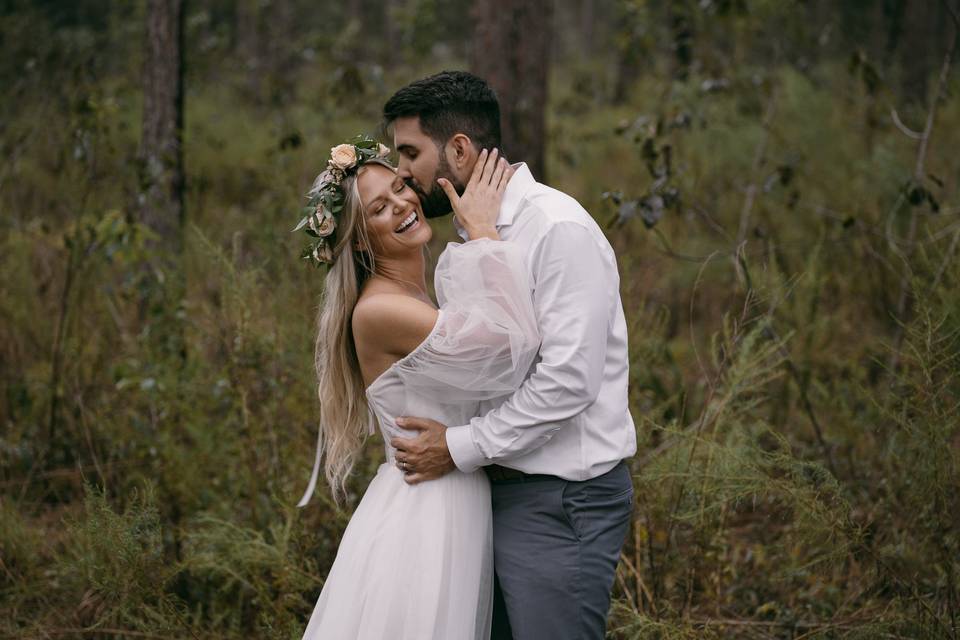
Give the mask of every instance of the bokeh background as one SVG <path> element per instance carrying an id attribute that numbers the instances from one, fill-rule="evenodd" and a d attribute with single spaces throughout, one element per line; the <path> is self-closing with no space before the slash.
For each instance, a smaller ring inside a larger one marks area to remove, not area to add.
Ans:
<path id="1" fill-rule="evenodd" d="M 322 483 L 308 508 L 296 509 L 314 456 L 318 412 L 312 356 L 322 273 L 298 258 L 303 240 L 291 231 L 312 178 L 322 169 L 330 147 L 361 131 L 377 133 L 382 103 L 406 82 L 443 69 L 471 69 L 489 78 L 502 98 L 510 158 L 529 161 L 538 178 L 577 197 L 606 230 L 620 260 L 621 291 L 630 328 L 631 402 L 641 448 L 631 463 L 636 485 L 635 515 L 615 583 L 610 638 L 960 638 L 960 198 L 960 117 L 956 55 L 960 5 L 956 0 L 186 0 L 3 0 L 0 14 L 0 638 L 300 638 L 355 503 L 383 457 L 380 437 L 370 439 L 341 509 Z M 448 220 L 437 220 L 433 258 L 453 236 Z"/>

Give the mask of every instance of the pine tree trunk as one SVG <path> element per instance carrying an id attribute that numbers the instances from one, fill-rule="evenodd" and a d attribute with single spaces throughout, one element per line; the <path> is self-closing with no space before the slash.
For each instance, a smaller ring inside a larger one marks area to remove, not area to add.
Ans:
<path id="1" fill-rule="evenodd" d="M 545 109 L 548 93 L 550 34 L 552 23 L 552 2 L 548 0 L 478 0 L 473 7 L 474 31 L 471 70 L 487 81 L 497 94 L 500 102 L 504 151 L 511 162 L 525 161 L 537 179 L 545 181 Z"/>
<path id="2" fill-rule="evenodd" d="M 139 319 L 142 324 L 151 323 L 150 333 L 158 354 L 170 354 L 183 363 L 188 359 L 185 338 L 179 314 L 186 290 L 182 261 L 184 217 L 184 177 L 182 143 L 183 115 L 183 0 L 148 0 L 143 81 L 144 85 L 144 101 L 140 152 L 141 172 L 141 221 L 158 236 L 147 245 L 154 250 L 151 262 L 143 267 L 145 281 L 150 284 L 139 301 Z"/>
<path id="3" fill-rule="evenodd" d="M 184 181 L 182 148 L 183 102 L 182 25 L 183 21 L 182 0 L 148 0 L 144 74 L 144 99 L 140 155 L 143 166 L 144 199 L 141 213 L 142 221 L 157 233 L 162 249 L 174 255 L 182 253 L 183 205 Z"/>
<path id="4" fill-rule="evenodd" d="M 186 283 L 182 260 L 184 215 L 184 176 L 182 142 L 183 118 L 183 0 L 147 0 L 145 53 L 143 79 L 144 97 L 141 148 L 143 198 L 141 220 L 159 236 L 153 243 L 156 257 L 149 265 L 144 265 L 145 279 L 150 285 L 139 300 L 139 320 L 146 327 L 146 353 L 160 365 L 182 371 L 188 360 L 187 342 L 180 314 L 185 297 Z M 173 530 L 174 558 L 182 560 L 181 524 L 183 511 L 177 490 L 162 477 L 158 487 Z M 175 402 L 162 420 L 167 437 L 187 443 L 187 436 L 183 433 L 184 417 L 181 409 Z"/>

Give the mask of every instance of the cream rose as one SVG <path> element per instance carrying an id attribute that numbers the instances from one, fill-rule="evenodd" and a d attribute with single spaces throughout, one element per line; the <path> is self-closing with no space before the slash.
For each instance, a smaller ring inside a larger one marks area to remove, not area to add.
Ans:
<path id="1" fill-rule="evenodd" d="M 357 160 L 355 147 L 352 144 L 344 143 L 331 148 L 331 162 L 334 167 L 343 170 L 350 168 L 355 164 Z"/>
<path id="2" fill-rule="evenodd" d="M 320 237 L 327 237 L 331 235 L 335 229 L 336 225 L 334 218 L 318 210 L 314 215 L 310 217 L 309 224 L 310 228 Z"/>
<path id="3" fill-rule="evenodd" d="M 378 143 L 377 156 L 381 158 L 386 157 L 391 152 L 390 148 L 385 145 Z"/>

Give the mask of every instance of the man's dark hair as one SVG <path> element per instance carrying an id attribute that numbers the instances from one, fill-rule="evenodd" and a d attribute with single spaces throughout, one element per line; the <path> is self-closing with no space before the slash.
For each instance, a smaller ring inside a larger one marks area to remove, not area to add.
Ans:
<path id="1" fill-rule="evenodd" d="M 419 116 L 419 124 L 424 133 L 432 138 L 439 148 L 457 133 L 467 134 L 478 149 L 501 148 L 500 112 L 498 100 L 494 92 L 483 79 L 464 71 L 444 71 L 437 74 L 414 82 L 396 92 L 386 103 L 383 110 L 384 124 L 389 126 L 396 118 Z"/>

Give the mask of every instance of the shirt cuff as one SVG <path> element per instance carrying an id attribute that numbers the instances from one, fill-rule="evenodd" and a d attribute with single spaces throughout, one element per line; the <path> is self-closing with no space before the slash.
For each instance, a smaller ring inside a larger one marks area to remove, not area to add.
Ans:
<path id="1" fill-rule="evenodd" d="M 457 468 L 464 473 L 470 473 L 485 465 L 487 461 L 482 453 L 473 441 L 470 424 L 465 426 L 450 427 L 446 428 L 446 441 L 449 452 Z"/>

